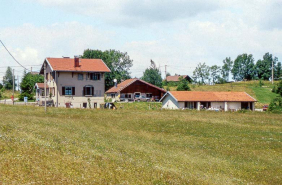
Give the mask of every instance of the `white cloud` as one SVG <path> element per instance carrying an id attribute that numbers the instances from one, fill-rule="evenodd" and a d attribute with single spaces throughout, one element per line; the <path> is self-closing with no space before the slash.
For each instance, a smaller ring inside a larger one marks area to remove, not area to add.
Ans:
<path id="1" fill-rule="evenodd" d="M 12 53 L 17 60 L 24 65 L 35 65 L 42 64 L 44 58 L 49 57 L 57 57 L 68 56 L 72 57 L 75 55 L 82 54 L 84 50 L 88 48 L 101 49 L 108 49 L 109 45 L 108 45 L 110 38 L 114 37 L 114 32 L 104 31 L 96 29 L 91 26 L 86 25 L 75 22 L 70 22 L 72 23 L 55 24 L 47 26 L 39 27 L 30 24 L 26 24 L 15 28 L 8 28 L 0 29 L 0 33 L 3 42 L 11 53 Z M 4 48 L 0 48 L 1 60 L 1 66 L 17 66 L 16 62 L 14 61 Z M 7 70 L 2 68 L 0 72 Z"/>
<path id="2" fill-rule="evenodd" d="M 220 1 L 204 0 L 173 0 L 175 1 L 167 0 L 156 0 L 152 1 L 148 0 L 105 0 L 101 1 L 83 0 L 22 0 L 24 1 L 33 2 L 37 2 L 42 4 L 46 6 L 58 8 L 63 10 L 69 13 L 75 13 L 80 15 L 84 15 L 94 17 L 106 21 L 111 24 L 117 25 L 130 26 L 134 26 L 153 23 L 158 22 L 165 22 L 192 17 L 200 13 L 213 11 L 220 7 Z"/>
<path id="3" fill-rule="evenodd" d="M 200 62 L 210 65 L 216 64 L 221 65 L 223 59 L 230 56 L 233 60 L 237 55 L 247 52 L 254 55 L 255 59 L 261 58 L 265 52 L 269 52 L 281 59 L 282 55 L 282 33 L 280 21 L 282 17 L 280 0 L 239 0 L 231 1 L 219 0 L 215 1 L 207 0 L 189 0 L 164 1 L 158 0 L 154 1 L 144 0 L 114 0 L 95 1 L 89 0 L 21 0 L 31 2 L 37 2 L 48 7 L 54 7 L 69 13 L 83 15 L 100 21 L 102 25 L 98 29 L 89 22 L 84 24 L 75 22 L 63 23 L 57 23 L 40 27 L 28 24 L 13 28 L 0 28 L 0 33 L 3 41 L 17 58 L 25 64 L 41 64 L 44 58 L 50 56 L 57 57 L 79 55 L 87 48 L 104 50 L 109 49 L 115 49 L 127 52 L 134 61 L 131 75 L 140 77 L 152 58 L 160 66 L 168 65 L 168 71 L 172 73 L 191 74 L 195 66 Z M 4 50 L 0 48 L 0 53 L 7 65 L 13 62 Z"/>

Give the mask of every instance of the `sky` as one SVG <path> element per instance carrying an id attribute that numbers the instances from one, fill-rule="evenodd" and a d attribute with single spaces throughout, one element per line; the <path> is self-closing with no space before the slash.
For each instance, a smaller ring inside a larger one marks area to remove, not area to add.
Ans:
<path id="1" fill-rule="evenodd" d="M 95 49 L 104 50 L 115 49 L 128 54 L 133 61 L 133 66 L 130 71 L 132 77 L 141 77 L 145 69 L 149 67 L 151 58 L 160 68 L 163 76 L 167 64 L 167 71 L 171 74 L 192 75 L 195 68 L 200 62 L 209 65 L 222 65 L 222 61 L 228 56 L 233 60 L 242 53 L 253 54 L 255 61 L 262 58 L 267 51 L 282 60 L 282 0 L 234 0 L 230 1 L 224 0 L 156 0 L 152 1 L 146 0 L 1 0 L 0 27 L 0 39 L 16 59 L 29 70 L 32 66 L 33 71 L 38 71 L 46 57 L 56 57 L 82 55 L 85 49 Z M 0 44 L 0 82 L 8 66 L 12 66 L 15 71 L 15 75 L 21 78 L 23 71 L 7 52 Z"/>

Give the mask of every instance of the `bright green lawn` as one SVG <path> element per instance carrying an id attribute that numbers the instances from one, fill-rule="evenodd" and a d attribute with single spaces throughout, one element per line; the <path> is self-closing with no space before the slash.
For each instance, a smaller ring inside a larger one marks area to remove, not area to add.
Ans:
<path id="1" fill-rule="evenodd" d="M 46 115 L 41 107 L 12 106 L 0 105 L 0 184 L 282 184 L 282 116 L 278 114 L 271 114 L 263 112 L 251 112 L 243 113 L 195 111 L 133 110 L 124 109 L 112 110 L 92 110 L 49 108 Z"/>
<path id="2" fill-rule="evenodd" d="M 266 87 L 252 87 L 251 89 L 253 90 L 258 101 L 261 103 L 269 104 L 273 98 L 277 96 L 277 94 L 272 92 L 272 88 Z"/>

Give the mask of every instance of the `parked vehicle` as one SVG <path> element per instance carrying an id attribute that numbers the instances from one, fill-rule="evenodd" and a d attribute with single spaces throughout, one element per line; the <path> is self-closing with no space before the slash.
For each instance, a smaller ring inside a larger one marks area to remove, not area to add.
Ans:
<path id="1" fill-rule="evenodd" d="M 142 95 L 140 96 L 135 96 L 135 99 L 133 100 L 140 102 L 140 101 L 145 102 L 149 102 L 150 100 L 151 99 L 146 97 Z"/>
<path id="2" fill-rule="evenodd" d="M 105 109 L 116 109 L 116 105 L 115 107 L 114 103 L 105 103 L 104 108 Z"/>
<path id="3" fill-rule="evenodd" d="M 268 109 L 268 105 L 264 105 L 263 107 L 263 111 L 267 111 Z"/>

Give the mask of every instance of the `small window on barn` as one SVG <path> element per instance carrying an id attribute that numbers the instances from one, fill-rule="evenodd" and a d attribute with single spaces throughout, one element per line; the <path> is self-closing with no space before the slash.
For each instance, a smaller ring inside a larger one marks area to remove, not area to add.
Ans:
<path id="1" fill-rule="evenodd" d="M 148 98 L 152 98 L 152 93 L 147 93 L 146 96 Z"/>

